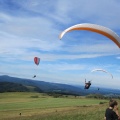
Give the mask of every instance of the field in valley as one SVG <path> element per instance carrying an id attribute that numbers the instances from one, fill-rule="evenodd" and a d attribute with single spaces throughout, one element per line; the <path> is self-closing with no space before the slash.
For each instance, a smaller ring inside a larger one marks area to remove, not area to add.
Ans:
<path id="1" fill-rule="evenodd" d="M 15 92 L 13 93 L 0 93 L 0 120 L 101 120 L 104 118 L 104 114 L 105 110 L 108 105 L 108 100 L 92 99 L 87 98 L 83 97 L 68 96 L 64 96 L 57 98 L 52 97 L 45 94 L 39 93 L 33 93 Z M 100 104 L 100 102 L 104 103 L 105 104 Z M 21 112 L 21 116 L 20 114 Z"/>

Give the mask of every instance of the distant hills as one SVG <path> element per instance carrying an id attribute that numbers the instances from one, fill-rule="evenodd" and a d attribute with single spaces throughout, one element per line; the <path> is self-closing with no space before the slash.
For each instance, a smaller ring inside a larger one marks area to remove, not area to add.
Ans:
<path id="1" fill-rule="evenodd" d="M 5 92 L 28 92 L 29 90 L 29 89 L 21 84 L 8 82 L 0 82 L 0 93 Z"/>
<path id="2" fill-rule="evenodd" d="M 0 82 L 0 93 L 7 92 L 43 92 L 40 88 L 31 86 L 25 86 L 21 84 L 17 83 L 9 82 Z"/>
<path id="3" fill-rule="evenodd" d="M 53 83 L 41 81 L 39 81 L 28 79 L 14 77 L 6 76 L 8 75 L 3 75 L 1 76 L 0 77 L 0 82 L 3 82 L 1 83 L 0 84 L 0 88 L 6 87 L 4 88 L 6 88 L 8 83 L 10 84 L 8 85 L 12 84 L 10 85 L 17 90 L 17 88 L 18 88 L 22 89 L 21 88 L 26 91 L 32 91 L 43 92 L 47 93 L 51 92 L 58 93 L 66 94 L 75 95 L 85 95 L 89 94 L 98 93 L 105 95 L 109 95 L 110 94 L 114 95 L 114 94 L 118 95 L 120 94 L 120 90 L 110 89 L 102 88 L 101 87 L 99 91 L 97 88 L 95 88 L 91 87 L 89 90 L 85 90 L 84 87 L 85 86 L 76 86 L 64 84 Z M 10 87 L 9 85 L 9 89 Z"/>
<path id="4" fill-rule="evenodd" d="M 79 95 L 83 95 L 82 91 L 81 93 L 82 89 L 74 86 L 63 84 L 53 83 L 41 81 L 32 80 L 28 79 L 20 78 L 12 77 L 5 75 L 1 76 L 0 77 L 0 82 L 9 82 L 21 84 L 25 86 L 32 86 L 36 87 L 40 89 L 44 92 L 48 92 L 46 93 L 53 92 L 65 94 L 72 94 Z"/>

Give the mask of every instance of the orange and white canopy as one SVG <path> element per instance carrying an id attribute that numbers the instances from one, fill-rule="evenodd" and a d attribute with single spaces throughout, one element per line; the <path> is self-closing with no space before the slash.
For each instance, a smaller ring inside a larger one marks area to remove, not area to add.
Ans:
<path id="1" fill-rule="evenodd" d="M 110 29 L 103 26 L 98 25 L 94 24 L 86 23 L 82 23 L 84 24 L 78 24 L 70 27 L 63 31 L 59 36 L 59 37 L 61 40 L 64 35 L 65 34 L 70 31 L 77 30 L 86 30 L 98 33 L 103 35 L 107 37 L 111 40 L 120 48 L 120 38 L 115 32 Z"/>

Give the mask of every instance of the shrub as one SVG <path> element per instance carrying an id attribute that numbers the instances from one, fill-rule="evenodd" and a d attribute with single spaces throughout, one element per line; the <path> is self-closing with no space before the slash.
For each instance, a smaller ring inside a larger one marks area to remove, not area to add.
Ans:
<path id="1" fill-rule="evenodd" d="M 39 96 L 37 95 L 33 96 L 30 97 L 32 98 L 39 98 Z"/>

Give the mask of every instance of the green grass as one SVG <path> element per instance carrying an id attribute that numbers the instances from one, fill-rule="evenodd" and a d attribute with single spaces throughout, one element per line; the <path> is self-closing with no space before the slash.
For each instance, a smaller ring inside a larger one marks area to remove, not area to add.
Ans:
<path id="1" fill-rule="evenodd" d="M 89 99 L 81 97 L 75 98 L 71 96 L 70 96 L 66 98 L 55 98 L 45 95 L 37 93 L 21 93 L 18 92 L 14 93 L 1 93 L 0 96 L 0 120 L 42 120 L 84 120 L 102 120 L 98 118 L 103 118 L 106 107 L 108 106 L 107 103 L 105 104 L 99 105 L 100 102 L 107 102 L 109 101 L 105 100 Z M 38 96 L 38 98 L 33 98 L 30 96 Z M 20 117 L 19 113 L 23 113 L 22 114 Z"/>
<path id="2" fill-rule="evenodd" d="M 33 93 L 11 93 L 11 96 L 7 94 L 3 94 L 4 98 L 3 100 L 2 95 L 1 96 L 2 99 L 0 99 L 0 111 L 13 110 L 29 109 L 33 109 L 37 108 L 44 109 L 60 107 L 65 107 L 70 106 L 68 107 L 83 105 L 91 105 L 100 104 L 98 103 L 102 100 L 88 99 L 79 99 L 81 98 L 77 99 L 69 98 L 70 97 L 66 98 L 56 98 L 48 97 L 42 98 L 41 94 Z M 38 98 L 31 98 L 32 95 L 37 95 L 40 97 Z"/>

